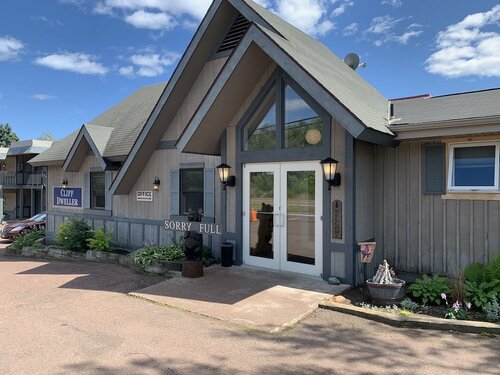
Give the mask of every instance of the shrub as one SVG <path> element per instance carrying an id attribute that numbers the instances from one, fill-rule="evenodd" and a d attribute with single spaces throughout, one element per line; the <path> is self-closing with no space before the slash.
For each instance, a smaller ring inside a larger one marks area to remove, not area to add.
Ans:
<path id="1" fill-rule="evenodd" d="M 36 240 L 38 240 L 45 237 L 45 232 L 42 230 L 37 230 L 35 231 L 31 231 L 25 234 L 21 235 L 14 240 L 12 245 L 15 249 L 20 250 L 24 247 L 30 247 L 41 248 L 44 246 Z"/>
<path id="2" fill-rule="evenodd" d="M 409 291 L 412 293 L 413 297 L 419 298 L 424 304 L 428 304 L 428 303 L 440 305 L 442 300 L 441 295 L 443 294 L 448 295 L 452 292 L 448 278 L 435 274 L 431 277 L 425 275 L 421 278 L 417 278 L 414 284 L 409 287 Z"/>
<path id="3" fill-rule="evenodd" d="M 90 227 L 85 220 L 77 217 L 72 217 L 62 224 L 56 236 L 57 243 L 65 249 L 67 250 L 84 251 L 88 249 L 88 242 L 92 237 L 92 231 Z"/>
<path id="4" fill-rule="evenodd" d="M 479 283 L 485 282 L 489 281 L 488 271 L 485 265 L 477 263 L 473 263 L 466 267 L 464 271 L 465 279 L 467 281 Z"/>
<path id="5" fill-rule="evenodd" d="M 472 302 L 477 308 L 482 308 L 492 302 L 496 299 L 500 299 L 500 280 L 494 280 L 489 282 L 482 282 L 480 283 L 472 281 L 467 281 L 465 284 L 466 296 L 466 300 Z"/>
<path id="6" fill-rule="evenodd" d="M 497 299 L 494 299 L 494 300 L 483 307 L 483 311 L 485 314 L 487 320 L 494 322 L 500 320 L 500 305 Z"/>
<path id="7" fill-rule="evenodd" d="M 489 262 L 486 266 L 487 273 L 490 279 L 490 281 L 496 280 L 500 280 L 500 254 L 499 254 Z"/>
<path id="8" fill-rule="evenodd" d="M 185 256 L 184 249 L 182 245 L 178 243 L 174 243 L 170 245 L 150 245 L 144 248 L 144 250 L 136 254 L 134 260 L 135 263 L 143 267 L 150 266 L 153 259 L 167 261 L 173 261 L 173 262 L 182 260 Z"/>
<path id="9" fill-rule="evenodd" d="M 413 301 L 409 298 L 405 298 L 400 304 L 403 309 L 412 312 L 414 312 L 418 310 L 420 306 L 419 305 L 419 304 Z"/>
<path id="10" fill-rule="evenodd" d="M 109 251 L 112 241 L 112 236 L 113 232 L 112 231 L 108 234 L 105 233 L 103 228 L 99 228 L 101 229 L 91 231 L 93 232 L 93 237 L 88 240 L 88 242 L 90 249 L 100 251 Z"/>

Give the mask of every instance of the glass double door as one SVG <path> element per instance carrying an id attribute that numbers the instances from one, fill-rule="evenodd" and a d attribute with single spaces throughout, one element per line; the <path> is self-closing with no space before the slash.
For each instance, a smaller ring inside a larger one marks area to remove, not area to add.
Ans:
<path id="1" fill-rule="evenodd" d="M 244 167 L 243 216 L 243 235 L 244 263 L 252 265 L 314 275 L 320 275 L 322 271 L 322 172 L 319 162 L 292 162 L 294 163 L 248 164 Z"/>

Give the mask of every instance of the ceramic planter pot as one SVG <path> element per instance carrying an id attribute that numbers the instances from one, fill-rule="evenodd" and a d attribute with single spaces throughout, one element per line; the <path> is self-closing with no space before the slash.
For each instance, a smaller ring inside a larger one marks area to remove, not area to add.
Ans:
<path id="1" fill-rule="evenodd" d="M 370 296 L 374 303 L 385 306 L 397 305 L 404 299 L 405 291 L 405 281 L 400 279 L 394 278 L 395 284 L 383 284 L 373 283 L 371 279 L 367 280 L 366 282 L 370 295 Z"/>

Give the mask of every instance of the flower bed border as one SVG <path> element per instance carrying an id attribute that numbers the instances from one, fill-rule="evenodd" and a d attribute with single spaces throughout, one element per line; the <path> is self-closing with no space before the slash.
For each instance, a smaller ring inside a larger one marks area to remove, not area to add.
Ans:
<path id="1" fill-rule="evenodd" d="M 134 255 L 143 249 L 140 249 L 128 254 L 119 254 L 111 252 L 105 252 L 94 250 L 87 250 L 85 253 L 63 249 L 59 247 L 50 245 L 43 248 L 25 247 L 21 249 L 16 249 L 11 246 L 7 246 L 4 253 L 9 256 L 14 256 L 27 257 L 39 259 L 50 259 L 70 261 L 83 261 L 95 263 L 104 263 L 117 264 L 131 269 L 136 272 L 154 275 L 172 276 L 173 273 L 181 271 L 182 264 L 178 262 L 154 261 L 152 265 L 144 269 L 134 263 Z"/>
<path id="2" fill-rule="evenodd" d="M 500 335 L 500 324 L 485 322 L 462 320 L 453 320 L 424 316 L 413 314 L 409 316 L 398 315 L 385 312 L 372 310 L 347 304 L 343 304 L 330 301 L 324 301 L 319 304 L 320 308 L 356 316 L 400 328 L 410 328 L 431 329 L 445 331 L 456 331 L 466 333 L 484 333 Z"/>

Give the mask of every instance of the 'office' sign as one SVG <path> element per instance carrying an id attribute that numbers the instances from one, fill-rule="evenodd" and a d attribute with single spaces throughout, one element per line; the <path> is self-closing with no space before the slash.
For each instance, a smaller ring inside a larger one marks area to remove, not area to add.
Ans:
<path id="1" fill-rule="evenodd" d="M 70 187 L 66 188 L 60 187 L 54 187 L 54 196 L 53 205 L 55 206 L 73 208 L 82 208 L 82 188 L 78 188 Z"/>

